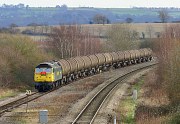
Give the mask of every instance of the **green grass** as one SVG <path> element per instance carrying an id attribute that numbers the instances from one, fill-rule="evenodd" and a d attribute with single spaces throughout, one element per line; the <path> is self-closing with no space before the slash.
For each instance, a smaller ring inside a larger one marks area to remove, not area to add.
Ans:
<path id="1" fill-rule="evenodd" d="M 7 90 L 5 91 L 0 93 L 0 99 L 3 99 L 16 96 L 19 92 L 15 90 Z"/>
<path id="2" fill-rule="evenodd" d="M 120 123 L 124 122 L 122 123 L 127 123 L 130 124 L 128 123 L 132 124 L 135 123 L 134 116 L 135 110 L 136 106 L 135 108 L 136 105 L 132 98 L 130 97 L 127 98 L 122 101 L 120 106 L 119 107 L 120 111 L 121 109 L 120 118 Z"/>
<path id="3" fill-rule="evenodd" d="M 134 116 L 135 116 L 136 105 L 137 105 L 136 101 L 133 100 L 132 96 L 128 96 L 120 102 L 120 105 L 117 111 L 118 111 L 118 114 L 120 114 L 120 118 L 118 120 L 121 122 L 119 123 L 131 124 L 135 124 L 135 120 Z M 128 89 L 127 93 L 132 93 L 132 92 L 135 88 L 138 92 L 138 96 L 139 95 L 139 91 L 141 88 L 144 82 L 144 76 L 143 76 L 139 78 L 137 82 L 136 80 L 136 83 L 129 89 Z"/>
<path id="4" fill-rule="evenodd" d="M 144 77 L 143 75 L 140 79 L 139 77 L 139 81 L 136 83 L 134 83 L 136 84 L 132 86 L 132 89 L 136 89 L 139 93 L 139 91 L 144 83 Z"/>
<path id="5" fill-rule="evenodd" d="M 180 113 L 176 114 L 174 114 L 170 119 L 168 122 L 168 124 L 180 124 Z"/>

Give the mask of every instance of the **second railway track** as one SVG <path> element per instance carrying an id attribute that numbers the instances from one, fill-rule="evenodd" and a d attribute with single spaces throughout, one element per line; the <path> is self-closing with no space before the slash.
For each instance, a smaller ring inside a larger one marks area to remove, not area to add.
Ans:
<path id="1" fill-rule="evenodd" d="M 99 97 L 99 95 L 94 96 L 85 108 L 81 112 L 77 117 L 72 124 L 80 123 L 84 121 L 86 123 L 90 123 L 93 122 L 94 116 L 96 112 L 97 114 L 97 110 L 100 105 L 104 99 L 100 99 L 106 97 L 108 92 L 114 88 L 118 83 L 130 75 L 131 75 L 131 72 L 119 77 L 121 76 L 116 76 L 114 80 L 111 80 L 111 82 L 117 82 L 115 83 L 110 83 L 105 86 L 110 88 L 104 90 L 105 88 L 100 90 L 98 93 L 102 93 Z M 18 99 L 14 101 L 1 106 L 0 107 L 0 117 L 6 112 L 8 112 L 22 105 L 34 100 L 38 98 L 55 90 L 57 89 L 55 89 L 50 91 L 42 93 L 37 92 L 33 93 L 32 94 Z M 144 67 L 142 67 L 138 69 L 134 69 L 134 73 L 138 70 L 139 70 L 150 67 L 151 66 L 155 64 L 151 64 L 151 65 Z M 83 114 L 86 110 L 87 111 L 85 115 L 84 117 Z M 90 109 L 87 108 L 89 107 Z M 81 121 L 82 119 L 83 121 Z"/>
<path id="2" fill-rule="evenodd" d="M 36 92 L 34 93 L 33 93 L 30 95 L 28 95 L 13 101 L 1 106 L 0 107 L 0 117 L 6 112 L 8 112 L 14 109 L 15 108 L 19 107 L 21 105 L 29 102 L 34 100 L 35 99 L 39 98 L 40 97 L 46 93 L 39 94 L 41 93 Z"/>
<path id="3" fill-rule="evenodd" d="M 134 69 L 134 70 L 123 75 L 119 77 L 120 76 L 117 76 L 112 80 L 97 93 L 87 104 L 77 116 L 73 122 L 71 123 L 74 124 L 92 124 L 96 116 L 102 105 L 113 89 L 120 83 L 121 83 L 127 78 L 141 70 L 149 68 L 157 64 L 158 63 L 153 63 L 153 64 L 143 67 L 136 69 Z"/>
<path id="4" fill-rule="evenodd" d="M 53 91 L 57 89 L 55 89 L 47 92 L 38 93 L 40 92 L 35 92 L 29 95 L 27 95 L 23 97 L 8 103 L 1 106 L 0 107 L 0 117 L 6 112 L 8 112 L 22 105 L 32 101 L 40 97 Z"/>

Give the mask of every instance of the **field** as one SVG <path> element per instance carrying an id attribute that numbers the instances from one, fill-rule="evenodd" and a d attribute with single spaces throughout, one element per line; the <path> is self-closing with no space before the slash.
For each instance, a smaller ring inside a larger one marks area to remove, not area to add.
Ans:
<path id="1" fill-rule="evenodd" d="M 180 23 L 130 23 L 132 24 L 121 23 L 121 25 L 129 26 L 132 31 L 134 30 L 134 31 L 138 32 L 140 38 L 142 38 L 142 33 L 146 34 L 145 35 L 145 38 L 157 38 L 157 35 L 163 32 L 167 27 L 171 26 L 180 25 Z M 82 30 L 84 30 L 90 32 L 93 36 L 102 37 L 106 36 L 108 29 L 111 28 L 112 25 L 116 25 L 114 24 L 104 24 L 106 25 L 98 24 L 86 24 L 82 25 L 77 25 L 75 26 L 80 26 Z M 20 31 L 21 32 L 25 30 L 29 30 L 34 31 L 35 28 L 35 33 L 50 33 L 52 27 L 59 27 L 57 26 L 47 26 L 49 27 L 40 26 L 34 27 L 28 26 L 26 27 L 18 27 L 18 28 Z M 35 41 L 45 41 L 47 37 L 46 36 L 36 35 L 27 35 Z"/>
<path id="2" fill-rule="evenodd" d="M 164 31 L 167 26 L 180 25 L 179 23 L 133 23 L 131 24 L 121 23 L 121 25 L 130 26 L 131 30 L 137 31 L 141 36 L 142 32 L 146 33 L 144 34 L 147 35 L 147 38 L 150 38 L 150 33 L 152 34 L 151 38 L 155 38 L 157 37 L 156 34 L 158 31 L 159 33 Z M 98 36 L 99 36 L 99 34 L 103 36 L 105 35 L 108 29 L 109 28 L 113 25 L 111 24 L 101 25 L 97 25 L 93 24 L 95 25 L 82 25 L 82 26 L 84 29 L 88 29 L 94 34 Z"/>
<path id="3" fill-rule="evenodd" d="M 132 19 L 134 23 L 143 23 L 150 22 L 148 23 L 157 22 L 161 22 L 161 21 L 158 16 L 158 11 L 159 11 L 163 8 L 104 8 L 82 7 L 73 8 L 67 7 L 31 7 L 25 8 L 27 7 L 18 8 L 14 7 L 6 8 L 0 7 L 0 10 L 2 14 L 0 16 L 0 27 L 8 27 L 12 24 L 15 24 L 19 26 L 26 26 L 35 23 L 39 25 L 48 25 L 69 24 L 94 24 L 98 23 L 94 20 L 94 17 L 98 14 L 104 15 L 109 21 L 109 23 L 113 24 L 114 23 L 121 23 L 126 22 L 127 17 Z M 178 8 L 168 8 L 170 9 L 166 9 L 170 18 L 169 17 L 168 22 L 176 22 L 180 20 L 180 15 L 179 11 L 180 11 Z"/>

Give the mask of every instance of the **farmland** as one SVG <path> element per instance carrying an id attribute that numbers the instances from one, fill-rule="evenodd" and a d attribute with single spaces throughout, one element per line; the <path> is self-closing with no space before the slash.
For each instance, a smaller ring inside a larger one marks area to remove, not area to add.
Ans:
<path id="1" fill-rule="evenodd" d="M 95 23 L 93 19 L 95 15 L 100 14 L 104 15 L 109 21 L 109 23 L 121 23 L 126 22 L 127 17 L 128 18 L 132 18 L 133 22 L 137 23 L 141 23 L 150 22 L 148 23 L 156 22 L 160 22 L 160 20 L 158 16 L 158 11 L 162 9 L 160 8 L 102 8 L 82 7 L 73 8 L 69 7 L 58 7 L 60 8 L 52 7 L 34 7 L 10 8 L 6 8 L 0 7 L 0 13 L 1 11 L 0 18 L 0 27 L 7 27 L 11 25 L 13 23 L 17 24 L 19 26 L 26 26 L 30 24 L 35 23 L 41 25 L 48 25 L 69 24 L 90 24 Z M 178 21 L 180 20 L 180 16 L 179 9 L 177 8 L 169 8 L 167 10 L 170 17 L 168 21 L 169 22 L 173 22 Z"/>
<path id="2" fill-rule="evenodd" d="M 131 30 L 134 31 L 138 32 L 139 37 L 142 38 L 142 33 L 146 34 L 145 35 L 145 38 L 157 38 L 157 35 L 163 32 L 167 27 L 171 26 L 180 25 L 179 23 L 137 23 L 127 24 L 123 23 L 120 25 L 125 25 L 130 26 Z M 82 30 L 88 30 L 91 34 L 91 35 L 99 37 L 103 37 L 107 35 L 107 31 L 110 29 L 113 24 L 104 24 L 106 25 L 98 24 L 85 24 L 83 25 L 76 25 L 80 27 L 81 27 Z M 61 25 L 57 26 L 59 25 L 55 26 L 46 26 L 48 27 L 42 26 L 37 26 L 35 32 L 36 33 L 50 33 L 52 28 L 54 27 L 58 27 Z M 36 35 L 27 35 L 35 41 L 45 41 L 47 37 L 48 36 Z M 30 26 L 25 26 L 27 27 L 20 27 L 16 28 L 19 29 L 21 33 L 22 32 L 26 30 L 31 30 L 33 33 L 34 28 Z"/>

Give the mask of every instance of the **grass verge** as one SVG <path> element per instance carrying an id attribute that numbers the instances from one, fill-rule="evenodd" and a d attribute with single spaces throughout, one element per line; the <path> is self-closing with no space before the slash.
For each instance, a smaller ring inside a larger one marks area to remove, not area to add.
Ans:
<path id="1" fill-rule="evenodd" d="M 17 90 L 8 89 L 4 90 L 1 89 L 0 92 L 0 100 L 7 98 L 17 96 L 15 95 L 19 94 L 19 91 Z"/>
<path id="2" fill-rule="evenodd" d="M 133 90 L 137 90 L 137 96 L 139 96 L 139 91 L 144 82 L 144 76 L 142 76 L 136 80 L 131 87 L 131 88 L 128 89 L 127 92 L 128 95 L 124 96 L 124 98 L 120 103 L 119 108 L 117 110 L 118 115 L 117 120 L 118 123 L 133 124 L 135 124 L 135 113 L 137 104 L 136 100 L 134 100 L 132 96 L 132 92 Z"/>

